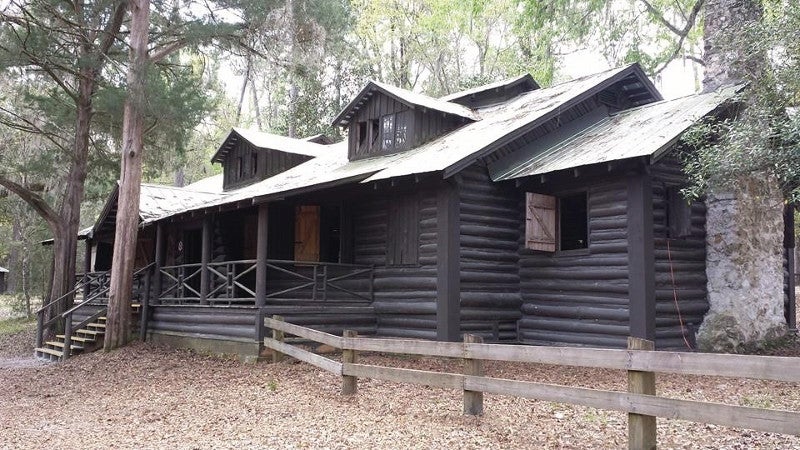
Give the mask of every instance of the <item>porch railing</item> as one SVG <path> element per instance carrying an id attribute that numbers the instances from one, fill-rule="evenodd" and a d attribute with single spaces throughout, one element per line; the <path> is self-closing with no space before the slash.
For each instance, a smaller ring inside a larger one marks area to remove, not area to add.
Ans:
<path id="1" fill-rule="evenodd" d="M 326 303 L 371 303 L 374 297 L 373 278 L 373 266 L 322 262 L 309 262 L 271 259 L 266 261 L 267 283 L 266 301 L 277 303 L 287 299 Z M 160 270 L 162 288 L 157 296 L 158 303 L 164 305 L 202 304 L 215 305 L 256 304 L 256 259 L 208 263 L 205 267 L 200 263 L 164 266 Z M 206 278 L 209 284 L 204 298 L 202 288 L 203 270 L 208 270 Z"/>

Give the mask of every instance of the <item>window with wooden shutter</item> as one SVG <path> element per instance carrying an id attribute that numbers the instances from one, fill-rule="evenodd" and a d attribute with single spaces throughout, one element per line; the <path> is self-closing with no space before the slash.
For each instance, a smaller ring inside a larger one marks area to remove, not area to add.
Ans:
<path id="1" fill-rule="evenodd" d="M 666 212 L 669 236 L 671 238 L 677 238 L 686 237 L 691 235 L 691 205 L 688 200 L 684 198 L 680 191 L 680 187 L 670 187 L 666 189 L 667 205 L 667 212 Z"/>
<path id="2" fill-rule="evenodd" d="M 552 252 L 556 252 L 556 209 L 557 201 L 556 197 L 534 193 L 526 193 L 526 217 L 525 248 L 539 251 Z"/>

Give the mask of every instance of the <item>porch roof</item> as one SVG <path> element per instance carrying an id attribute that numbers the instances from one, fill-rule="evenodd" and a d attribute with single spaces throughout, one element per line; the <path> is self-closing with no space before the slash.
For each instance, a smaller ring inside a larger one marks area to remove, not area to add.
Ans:
<path id="1" fill-rule="evenodd" d="M 611 161 L 640 157 L 648 157 L 651 163 L 657 160 L 676 143 L 687 129 L 737 94 L 742 86 L 731 86 L 712 93 L 687 96 L 673 100 L 654 103 L 613 114 L 554 144 L 549 142 L 545 144 L 536 141 L 512 154 L 489 165 L 489 172 L 493 180 L 498 181 L 548 173 Z"/>
<path id="2" fill-rule="evenodd" d="M 209 192 L 204 192 L 197 190 L 192 190 L 185 188 L 143 183 L 142 186 L 140 200 L 140 209 L 139 213 L 142 224 L 150 223 L 161 218 L 169 216 L 188 207 L 195 206 L 217 201 L 225 196 L 221 193 Z"/>

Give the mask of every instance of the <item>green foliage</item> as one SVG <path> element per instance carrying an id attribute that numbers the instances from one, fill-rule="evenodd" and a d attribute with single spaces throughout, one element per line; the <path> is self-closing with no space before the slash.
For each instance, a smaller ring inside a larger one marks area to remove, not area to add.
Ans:
<path id="1" fill-rule="evenodd" d="M 9 335 L 18 333 L 27 329 L 35 322 L 31 319 L 27 318 L 15 318 L 13 319 L 0 320 L 0 335 Z"/>
<path id="2" fill-rule="evenodd" d="M 779 181 L 787 196 L 795 201 L 800 200 L 800 117 L 797 110 L 800 97 L 800 42 L 797 37 L 797 31 L 800 27 L 800 11 L 782 3 L 770 3 L 761 22 L 749 28 L 741 29 L 727 37 L 728 46 L 724 51 L 739 51 L 747 55 L 763 55 L 763 65 L 744 73 L 747 86 L 737 100 L 742 107 L 735 116 L 718 123 L 704 123 L 693 128 L 683 139 L 693 151 L 685 152 L 684 159 L 693 184 L 686 191 L 691 196 L 701 196 L 710 187 L 728 187 L 743 177 L 756 173 L 773 176 Z"/>

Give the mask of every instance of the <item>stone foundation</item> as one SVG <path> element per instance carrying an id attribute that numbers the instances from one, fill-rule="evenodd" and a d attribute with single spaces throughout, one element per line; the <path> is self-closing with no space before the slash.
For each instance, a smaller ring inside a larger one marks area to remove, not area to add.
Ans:
<path id="1" fill-rule="evenodd" d="M 707 251 L 706 264 L 709 310 L 697 334 L 698 347 L 703 351 L 736 352 L 782 336 L 786 333 L 786 321 L 784 316 L 783 237 L 783 196 L 776 183 L 768 178 L 755 176 L 740 181 L 731 192 L 709 194 L 707 201 Z"/>
<path id="2" fill-rule="evenodd" d="M 178 348 L 187 348 L 203 354 L 209 354 L 228 357 L 232 356 L 245 362 L 256 362 L 265 356 L 259 354 L 260 348 L 259 343 L 251 341 L 223 339 L 192 335 L 193 334 L 170 332 L 148 332 L 147 340 L 156 343 Z"/>

